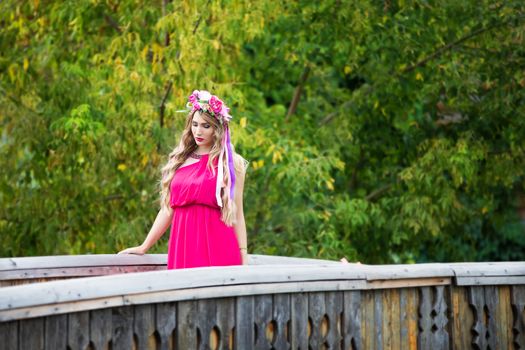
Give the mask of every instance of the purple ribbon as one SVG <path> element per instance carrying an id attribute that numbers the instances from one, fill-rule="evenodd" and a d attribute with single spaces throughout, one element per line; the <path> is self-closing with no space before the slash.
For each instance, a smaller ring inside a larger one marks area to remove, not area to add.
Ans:
<path id="1" fill-rule="evenodd" d="M 228 160 L 228 164 L 231 182 L 230 195 L 230 200 L 233 200 L 234 196 L 235 174 L 235 172 L 233 160 L 233 153 L 231 148 L 230 135 L 229 128 L 230 127 L 226 126 L 226 140 L 227 144 Z"/>

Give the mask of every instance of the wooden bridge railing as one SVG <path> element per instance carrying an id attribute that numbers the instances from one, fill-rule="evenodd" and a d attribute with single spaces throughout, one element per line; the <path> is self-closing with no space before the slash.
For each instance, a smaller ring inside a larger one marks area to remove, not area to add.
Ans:
<path id="1" fill-rule="evenodd" d="M 252 255 L 248 266 L 216 267 L 166 271 L 166 255 L 128 256 L 104 255 L 19 258 L 0 259 L 0 342 L 2 349 L 302 349 L 512 349 L 525 348 L 525 262 L 394 265 L 374 266 L 308 259 Z"/>

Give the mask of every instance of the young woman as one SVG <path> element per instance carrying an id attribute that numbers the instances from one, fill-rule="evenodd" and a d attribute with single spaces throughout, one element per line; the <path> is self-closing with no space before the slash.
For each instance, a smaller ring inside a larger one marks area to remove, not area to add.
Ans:
<path id="1" fill-rule="evenodd" d="M 247 263 L 247 242 L 246 229 L 243 211 L 243 192 L 245 173 L 248 162 L 235 152 L 230 140 L 229 124 L 231 117 L 229 110 L 219 98 L 206 91 L 195 90 L 189 98 L 188 107 L 191 107 L 179 145 L 170 153 L 168 163 L 163 167 L 160 187 L 161 207 L 147 237 L 141 245 L 123 250 L 118 254 L 145 254 L 164 233 L 171 223 L 171 228 L 168 251 L 168 269 L 213 266 L 238 265 Z"/>

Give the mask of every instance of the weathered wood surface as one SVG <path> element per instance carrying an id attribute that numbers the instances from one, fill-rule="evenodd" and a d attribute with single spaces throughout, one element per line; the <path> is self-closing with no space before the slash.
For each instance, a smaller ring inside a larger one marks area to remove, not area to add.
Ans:
<path id="1" fill-rule="evenodd" d="M 189 269 L 172 271 L 156 271 L 64 280 L 0 288 L 0 348 L 5 349 L 307 349 L 504 349 L 525 348 L 525 285 L 521 281 L 525 271 L 525 263 L 438 264 L 377 266 L 310 261 L 306 264 L 294 263 Z M 467 278 L 475 278 L 470 285 Z M 22 264 L 26 271 L 29 264 Z M 274 262 L 280 259 L 267 259 Z"/>

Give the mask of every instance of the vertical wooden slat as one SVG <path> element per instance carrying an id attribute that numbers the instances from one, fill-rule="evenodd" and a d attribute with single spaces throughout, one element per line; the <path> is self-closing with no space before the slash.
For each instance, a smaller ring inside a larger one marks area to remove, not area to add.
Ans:
<path id="1" fill-rule="evenodd" d="M 155 305 L 137 305 L 133 308 L 134 309 L 133 326 L 134 336 L 136 337 L 137 345 L 138 349 L 157 349 L 157 341 L 155 337 Z"/>
<path id="2" fill-rule="evenodd" d="M 392 308 L 392 290 L 384 289 L 382 292 L 382 297 L 383 321 L 382 329 L 383 343 L 383 349 L 388 350 L 392 350 L 392 334 L 394 325 L 393 323 L 391 306 Z"/>
<path id="3" fill-rule="evenodd" d="M 409 345 L 408 349 L 413 350 L 417 349 L 418 327 L 418 321 L 419 317 L 418 314 L 419 296 L 417 288 L 410 288 L 407 292 L 407 299 L 408 297 L 407 304 L 409 309 L 408 312 L 408 341 Z"/>
<path id="4" fill-rule="evenodd" d="M 68 314 L 62 315 L 57 315 L 45 317 L 45 349 L 65 349 L 67 345 L 68 327 Z"/>
<path id="5" fill-rule="evenodd" d="M 276 336 L 274 341 L 273 346 L 278 349 L 288 349 L 290 345 L 288 341 L 288 332 L 287 328 L 290 320 L 290 294 L 275 294 L 273 297 L 273 317 L 272 317 L 276 324 Z"/>
<path id="6" fill-rule="evenodd" d="M 363 349 L 377 349 L 376 343 L 375 339 L 377 336 L 375 329 L 375 315 L 374 308 L 375 304 L 374 299 L 375 291 L 371 290 L 368 290 L 363 292 L 365 296 L 365 303 L 363 313 L 363 317 L 364 325 L 362 334 L 363 344 Z"/>
<path id="7" fill-rule="evenodd" d="M 254 296 L 242 296 L 236 298 L 236 314 L 235 343 L 235 349 L 238 350 L 249 349 L 253 347 L 255 342 L 254 327 L 255 323 L 254 318 Z"/>
<path id="8" fill-rule="evenodd" d="M 496 300 L 496 305 L 497 311 L 496 315 L 497 320 L 496 325 L 498 329 L 497 330 L 500 340 L 500 349 L 505 350 L 512 349 L 511 339 L 509 343 L 509 335 L 508 330 L 512 328 L 512 324 L 508 324 L 508 312 L 512 312 L 510 309 L 510 301 L 509 286 L 498 286 L 498 300 Z"/>
<path id="9" fill-rule="evenodd" d="M 325 292 L 325 313 L 328 317 L 329 324 L 327 336 L 325 338 L 325 342 L 329 349 L 339 349 L 342 343 L 341 320 L 341 316 L 343 312 L 343 293 L 330 291 L 331 292 Z"/>
<path id="10" fill-rule="evenodd" d="M 384 317 L 382 296 L 383 290 L 373 290 L 374 298 L 374 321 L 375 337 L 371 334 L 368 336 L 372 336 L 375 341 L 375 348 L 379 350 L 383 350 L 383 324 L 384 322 L 383 317 Z"/>
<path id="11" fill-rule="evenodd" d="M 400 310 L 399 316 L 400 330 L 399 334 L 400 338 L 400 349 L 409 349 L 409 336 L 408 338 L 409 330 L 409 312 L 408 297 L 407 288 L 403 288 L 399 290 Z"/>
<path id="12" fill-rule="evenodd" d="M 392 289 L 389 291 L 391 295 L 390 302 L 390 316 L 391 326 L 390 330 L 391 338 L 390 336 L 391 342 L 391 348 L 395 350 L 397 349 L 401 349 L 401 321 L 400 298 L 400 289 Z"/>
<path id="13" fill-rule="evenodd" d="M 511 300 L 511 287 L 507 285 L 503 286 L 500 286 L 500 314 L 502 318 L 502 330 L 505 335 L 505 349 L 509 350 L 513 349 L 513 339 L 512 324 L 513 318 Z"/>
<path id="14" fill-rule="evenodd" d="M 292 349 L 308 350 L 308 297 L 306 293 L 295 293 L 291 295 L 291 337 L 290 344 Z"/>
<path id="15" fill-rule="evenodd" d="M 7 350 L 18 350 L 19 326 L 19 321 L 11 321 L 9 322 L 0 322 L 0 344 Z"/>
<path id="16" fill-rule="evenodd" d="M 94 310 L 90 312 L 90 339 L 93 345 L 96 350 L 105 350 L 109 349 L 113 334 L 112 319 L 112 310 L 108 308 L 106 309 Z"/>
<path id="17" fill-rule="evenodd" d="M 111 344 L 112 346 L 112 350 L 128 350 L 132 348 L 133 340 L 133 310 L 131 306 L 124 306 L 122 307 L 117 307 L 112 309 L 112 325 L 113 331 Z"/>
<path id="18" fill-rule="evenodd" d="M 420 299 L 419 297 L 419 320 L 418 349 L 431 349 L 432 323 L 431 315 L 432 309 L 432 298 L 431 287 L 420 287 L 419 290 Z"/>
<path id="19" fill-rule="evenodd" d="M 485 322 L 485 311 L 484 288 L 476 286 L 471 286 L 468 293 L 469 299 L 469 304 L 472 308 L 474 317 L 474 321 L 473 325 L 471 329 L 473 333 L 472 345 L 480 349 L 485 349 L 487 346 L 487 328 Z"/>
<path id="20" fill-rule="evenodd" d="M 44 345 L 44 318 L 38 317 L 40 318 L 25 319 L 20 321 L 19 326 L 19 349 L 43 349 Z"/>
<path id="21" fill-rule="evenodd" d="M 68 323 L 67 332 L 68 336 L 67 339 L 69 347 L 73 349 L 84 349 L 88 346 L 90 338 L 89 331 L 89 314 L 88 310 L 83 312 L 77 312 L 68 314 Z"/>
<path id="22" fill-rule="evenodd" d="M 496 286 L 492 286 L 484 286 L 484 292 L 485 310 L 487 314 L 487 333 L 486 337 L 487 341 L 487 345 L 492 349 L 502 349 L 501 342 L 501 336 L 498 330 L 498 326 L 497 325 L 499 317 L 497 304 L 499 298 L 498 295 Z"/>
<path id="23" fill-rule="evenodd" d="M 447 331 L 448 318 L 447 317 L 447 311 L 448 307 L 446 301 L 445 290 L 445 286 L 435 286 L 431 287 L 434 292 L 434 302 L 432 306 L 432 310 L 431 317 L 432 315 L 431 342 L 431 347 L 434 349 L 449 349 L 449 335 Z"/>
<path id="24" fill-rule="evenodd" d="M 155 326 L 157 333 L 159 337 L 159 350 L 165 350 L 172 349 L 175 342 L 174 341 L 172 336 L 176 327 L 176 303 L 173 302 L 169 303 L 160 303 L 155 306 L 156 310 L 155 321 Z"/>
<path id="25" fill-rule="evenodd" d="M 210 338 L 213 328 L 216 324 L 217 306 L 217 299 L 205 299 L 203 300 L 197 300 L 197 311 L 196 324 L 197 332 L 201 335 L 200 344 L 198 344 L 198 349 L 208 349 L 212 348 L 211 345 L 212 340 L 214 343 L 220 339 Z M 217 336 L 218 335 L 219 337 L 222 333 L 222 328 Z"/>
<path id="26" fill-rule="evenodd" d="M 197 331 L 196 327 L 197 305 L 197 301 L 179 301 L 177 305 L 177 340 L 176 349 L 197 349 Z"/>
<path id="27" fill-rule="evenodd" d="M 217 310 L 216 323 L 220 330 L 221 330 L 221 334 L 219 346 L 220 349 L 232 349 L 233 343 L 233 331 L 235 324 L 235 298 L 222 298 L 217 300 Z"/>
<path id="28" fill-rule="evenodd" d="M 323 292 L 313 292 L 309 294 L 309 318 L 312 324 L 311 329 L 311 335 L 309 341 L 309 346 L 313 349 L 322 349 L 324 341 L 323 330 L 323 320 L 325 313 L 325 300 Z"/>
<path id="29" fill-rule="evenodd" d="M 511 302 L 513 310 L 513 344 L 516 349 L 524 349 L 525 347 L 525 286 L 515 286 L 517 285 L 511 287 Z"/>
<path id="30" fill-rule="evenodd" d="M 271 348 L 271 343 L 272 339 L 267 339 L 273 336 L 272 329 L 272 304 L 273 300 L 271 295 L 259 295 L 254 298 L 254 321 L 256 326 L 255 337 L 255 342 L 254 349 L 267 349 Z"/>
<path id="31" fill-rule="evenodd" d="M 341 329 L 342 329 L 343 341 L 343 349 L 351 349 L 351 350 L 364 348 L 362 343 L 361 332 L 361 291 L 345 291 L 343 295 L 343 313 Z"/>

